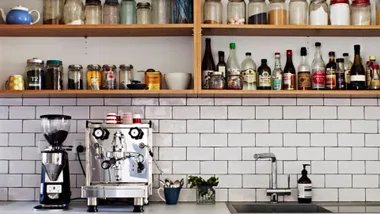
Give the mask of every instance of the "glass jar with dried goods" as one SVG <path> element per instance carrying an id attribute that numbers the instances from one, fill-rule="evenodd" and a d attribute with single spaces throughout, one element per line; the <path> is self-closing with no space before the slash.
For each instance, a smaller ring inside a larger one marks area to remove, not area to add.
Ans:
<path id="1" fill-rule="evenodd" d="M 132 82 L 134 79 L 133 69 L 133 65 L 127 65 L 121 64 L 119 68 L 119 79 L 120 77 L 119 84 L 119 89 L 128 89 L 127 85 L 132 83 Z"/>
<path id="2" fill-rule="evenodd" d="M 309 7 L 309 21 L 310 25 L 328 25 L 328 20 L 329 8 L 327 2 L 326 4 L 326 0 L 312 0 Z"/>
<path id="3" fill-rule="evenodd" d="M 67 0 L 64 6 L 63 17 L 64 15 L 64 24 L 71 25 L 83 25 L 84 23 L 84 8 L 83 1 L 81 0 Z"/>
<path id="4" fill-rule="evenodd" d="M 172 7 L 171 0 L 155 0 L 153 1 L 152 2 L 152 23 L 155 24 L 167 24 L 171 23 L 171 17 Z"/>
<path id="5" fill-rule="evenodd" d="M 141 2 L 137 4 L 137 24 L 151 24 L 151 8 L 150 3 L 146 2 Z"/>
<path id="6" fill-rule="evenodd" d="M 211 75 L 209 83 L 209 89 L 214 90 L 223 90 L 225 87 L 225 80 L 223 76 L 222 72 L 219 72 L 215 71 L 211 73 Z"/>
<path id="7" fill-rule="evenodd" d="M 63 90 L 63 68 L 62 61 L 60 60 L 48 60 L 46 64 L 46 69 L 45 76 L 44 81 L 45 79 L 45 89 L 52 90 Z"/>
<path id="8" fill-rule="evenodd" d="M 40 59 L 36 58 L 32 58 L 34 59 L 29 59 L 27 60 L 26 73 L 27 77 L 26 82 L 26 87 L 24 87 L 28 90 L 40 90 L 44 89 L 44 69 L 45 71 L 44 65 L 44 61 Z"/>
<path id="9" fill-rule="evenodd" d="M 75 90 L 79 90 L 83 89 L 83 67 L 80 65 L 69 65 L 68 69 L 68 89 Z"/>
<path id="10" fill-rule="evenodd" d="M 350 8 L 348 0 L 332 0 L 330 4 L 330 21 L 331 25 L 350 25 Z"/>
<path id="11" fill-rule="evenodd" d="M 221 0 L 205 0 L 203 7 L 203 23 L 208 24 L 222 24 L 223 10 L 223 6 L 221 2 Z"/>
<path id="12" fill-rule="evenodd" d="M 376 3 L 376 24 L 379 25 L 380 25 L 380 0 L 377 0 Z"/>
<path id="13" fill-rule="evenodd" d="M 43 3 L 43 24 L 64 24 L 63 18 L 64 0 L 44 0 Z"/>
<path id="14" fill-rule="evenodd" d="M 351 5 L 351 25 L 370 25 L 371 23 L 371 6 L 369 0 L 354 0 Z"/>
<path id="15" fill-rule="evenodd" d="M 250 0 L 249 4 L 248 5 L 248 24 L 268 24 L 267 16 L 268 10 L 265 0 Z"/>
<path id="16" fill-rule="evenodd" d="M 153 69 L 148 69 L 145 73 L 145 83 L 147 86 L 148 90 L 160 90 L 161 88 L 161 72 Z"/>
<path id="17" fill-rule="evenodd" d="M 308 4 L 306 0 L 291 0 L 289 4 L 289 24 L 294 25 L 307 25 L 308 23 L 308 15 L 309 17 L 308 10 Z"/>
<path id="18" fill-rule="evenodd" d="M 286 6 L 284 0 L 270 0 L 270 3 L 268 9 L 268 20 L 269 24 L 276 25 L 286 25 L 287 23 L 287 11 Z"/>
<path id="19" fill-rule="evenodd" d="M 244 0 L 229 0 L 227 7 L 227 23 L 230 24 L 245 24 L 246 19 L 246 6 Z"/>
<path id="20" fill-rule="evenodd" d="M 106 0 L 103 6 L 103 24 L 119 24 L 120 20 L 120 6 L 118 0 Z"/>
<path id="21" fill-rule="evenodd" d="M 87 89 L 90 90 L 100 90 L 100 88 L 102 84 L 102 76 L 101 65 L 91 64 L 87 66 Z"/>
<path id="22" fill-rule="evenodd" d="M 117 83 L 116 85 L 117 79 L 117 68 L 115 65 L 111 65 L 105 64 L 107 65 L 103 65 L 102 71 L 103 70 L 102 84 L 102 88 L 112 90 L 117 89 Z"/>
<path id="23" fill-rule="evenodd" d="M 227 80 L 227 87 L 228 89 L 237 90 L 242 90 L 243 88 L 244 83 L 243 79 L 241 75 L 241 72 L 229 72 L 229 74 Z"/>
<path id="24" fill-rule="evenodd" d="M 86 0 L 85 13 L 85 24 L 88 25 L 97 25 L 102 24 L 102 8 L 101 1 L 99 0 Z"/>
<path id="25" fill-rule="evenodd" d="M 121 24 L 136 24 L 137 22 L 137 17 L 136 12 L 137 14 L 136 4 L 135 0 L 122 0 L 121 2 L 120 21 Z"/>

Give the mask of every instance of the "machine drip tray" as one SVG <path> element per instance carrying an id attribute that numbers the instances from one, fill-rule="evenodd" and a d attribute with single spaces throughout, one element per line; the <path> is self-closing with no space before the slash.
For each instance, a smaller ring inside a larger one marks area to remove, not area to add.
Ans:
<path id="1" fill-rule="evenodd" d="M 133 186 L 129 185 L 128 186 L 120 185 L 116 186 L 104 185 L 98 185 L 94 186 L 86 186 L 82 187 L 82 198 L 87 198 L 91 197 L 96 198 L 139 198 L 146 197 L 147 193 L 147 186 L 145 185 L 138 186 L 134 185 Z"/>

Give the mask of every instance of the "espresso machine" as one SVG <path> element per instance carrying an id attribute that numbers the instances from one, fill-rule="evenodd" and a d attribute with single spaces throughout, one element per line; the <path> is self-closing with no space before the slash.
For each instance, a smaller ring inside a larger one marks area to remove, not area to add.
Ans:
<path id="1" fill-rule="evenodd" d="M 55 210 L 59 209 L 63 210 L 67 209 L 69 204 L 71 195 L 70 186 L 69 165 L 68 154 L 66 150 L 71 150 L 62 146 L 62 144 L 65 140 L 67 138 L 70 127 L 70 123 L 71 117 L 64 115 L 42 115 L 41 118 L 42 133 L 50 146 L 41 152 L 42 156 L 41 184 L 40 187 L 40 205 L 34 207 L 35 210 L 47 209 L 50 210 L 55 209 Z"/>
<path id="2" fill-rule="evenodd" d="M 148 203 L 148 196 L 152 194 L 152 167 L 153 153 L 151 149 L 152 143 L 152 131 L 151 124 L 114 124 L 94 123 L 88 121 L 86 126 L 85 141 L 86 163 L 86 186 L 82 186 L 82 198 L 87 198 L 87 212 L 98 212 L 98 203 L 107 200 L 121 200 L 128 199 L 133 200 L 134 207 L 133 212 L 144 212 L 143 206 Z"/>

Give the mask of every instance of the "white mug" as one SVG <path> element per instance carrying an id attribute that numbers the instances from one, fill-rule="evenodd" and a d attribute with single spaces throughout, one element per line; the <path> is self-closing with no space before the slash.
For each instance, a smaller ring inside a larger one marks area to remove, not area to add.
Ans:
<path id="1" fill-rule="evenodd" d="M 164 191 L 164 188 L 162 187 L 160 187 L 157 191 L 158 196 L 165 202 L 166 202 L 165 198 L 163 197 L 162 196 L 160 192 L 161 190 Z"/>

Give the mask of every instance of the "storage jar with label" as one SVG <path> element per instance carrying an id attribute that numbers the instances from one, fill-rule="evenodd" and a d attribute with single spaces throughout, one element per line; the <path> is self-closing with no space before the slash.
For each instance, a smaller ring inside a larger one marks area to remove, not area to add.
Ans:
<path id="1" fill-rule="evenodd" d="M 146 2 L 141 2 L 137 4 L 137 24 L 151 24 L 151 8 L 150 3 Z"/>
<path id="2" fill-rule="evenodd" d="M 118 0 L 106 0 L 103 6 L 103 24 L 119 24 L 120 20 L 120 7 Z"/>
<path id="3" fill-rule="evenodd" d="M 102 84 L 102 78 L 101 65 L 91 64 L 87 66 L 87 89 L 90 90 L 100 90 L 100 88 Z"/>
<path id="4" fill-rule="evenodd" d="M 225 89 L 225 80 L 223 76 L 222 72 L 219 72 L 215 71 L 210 74 L 211 76 L 209 82 L 209 89 L 214 90 L 221 90 Z"/>
<path id="5" fill-rule="evenodd" d="M 153 1 L 152 2 L 152 23 L 155 24 L 170 24 L 171 22 L 171 17 L 172 7 L 171 0 L 155 0 Z"/>
<path id="6" fill-rule="evenodd" d="M 133 65 L 127 65 L 122 64 L 119 68 L 119 79 L 120 77 L 119 89 L 128 89 L 127 85 L 132 83 L 132 82 L 134 79 L 133 69 Z"/>
<path id="7" fill-rule="evenodd" d="M 243 79 L 240 72 L 229 72 L 229 74 L 227 80 L 227 88 L 229 89 L 238 90 L 242 90 L 244 84 Z"/>
<path id="8" fill-rule="evenodd" d="M 371 23 L 371 8 L 370 1 L 368 0 L 354 0 L 351 5 L 351 25 L 370 25 Z"/>
<path id="9" fill-rule="evenodd" d="M 221 2 L 221 0 L 205 0 L 203 7 L 203 23 L 206 24 L 222 24 L 223 10 L 223 6 Z"/>
<path id="10" fill-rule="evenodd" d="M 28 59 L 27 61 L 26 72 L 27 76 L 26 89 L 29 90 L 40 90 L 44 89 L 44 62 L 43 60 L 36 58 L 32 58 L 34 59 Z"/>
<path id="11" fill-rule="evenodd" d="M 102 68 L 103 72 L 102 83 L 103 81 L 102 88 L 105 89 L 112 90 L 117 89 L 117 67 L 114 65 L 109 65 L 107 64 L 102 66 L 104 67 Z"/>
<path id="12" fill-rule="evenodd" d="M 331 25 L 350 25 L 350 8 L 348 0 L 332 0 L 330 4 L 330 21 Z"/>
<path id="13" fill-rule="evenodd" d="M 289 24 L 294 25 L 307 25 L 308 23 L 308 15 L 309 17 L 308 10 L 308 4 L 306 0 L 291 0 L 289 4 Z"/>
<path id="14" fill-rule="evenodd" d="M 66 1 L 62 0 L 44 0 L 43 3 L 43 24 L 64 24 L 63 16 L 64 2 Z"/>
<path id="15" fill-rule="evenodd" d="M 69 65 L 68 69 L 68 89 L 75 90 L 82 90 L 83 88 L 83 67 L 80 65 Z"/>
<path id="16" fill-rule="evenodd" d="M 246 20 L 246 6 L 244 0 L 229 0 L 227 7 L 227 23 L 230 24 L 245 24 Z"/>
<path id="17" fill-rule="evenodd" d="M 85 24 L 88 25 L 97 25 L 102 24 L 102 8 L 101 1 L 99 0 L 86 0 L 85 13 Z"/>
<path id="18" fill-rule="evenodd" d="M 48 60 L 46 64 L 46 69 L 45 76 L 44 81 L 45 79 L 45 88 L 49 90 L 63 90 L 63 65 L 61 60 Z"/>
<path id="19" fill-rule="evenodd" d="M 84 8 L 83 1 L 81 0 L 67 0 L 64 7 L 64 13 L 63 11 L 64 20 L 64 24 L 71 25 L 83 25 L 84 23 Z"/>
<path id="20" fill-rule="evenodd" d="M 137 22 L 136 8 L 136 4 L 135 0 L 122 0 L 121 2 L 120 21 L 121 24 L 136 24 Z"/>
<path id="21" fill-rule="evenodd" d="M 267 5 L 265 1 L 266 0 L 250 0 L 249 4 L 248 5 L 248 24 L 268 24 L 267 18 L 268 12 Z"/>
<path id="22" fill-rule="evenodd" d="M 147 86 L 148 90 L 160 90 L 161 88 L 161 73 L 160 71 L 156 71 L 153 69 L 148 69 L 145 73 L 145 83 Z"/>
<path id="23" fill-rule="evenodd" d="M 328 20 L 329 8 L 327 2 L 326 4 L 326 0 L 312 0 L 309 7 L 309 21 L 310 25 L 328 25 Z"/>
<path id="24" fill-rule="evenodd" d="M 287 25 L 287 11 L 286 6 L 284 0 L 270 0 L 270 3 L 268 9 L 268 20 L 269 24 L 276 25 Z"/>

